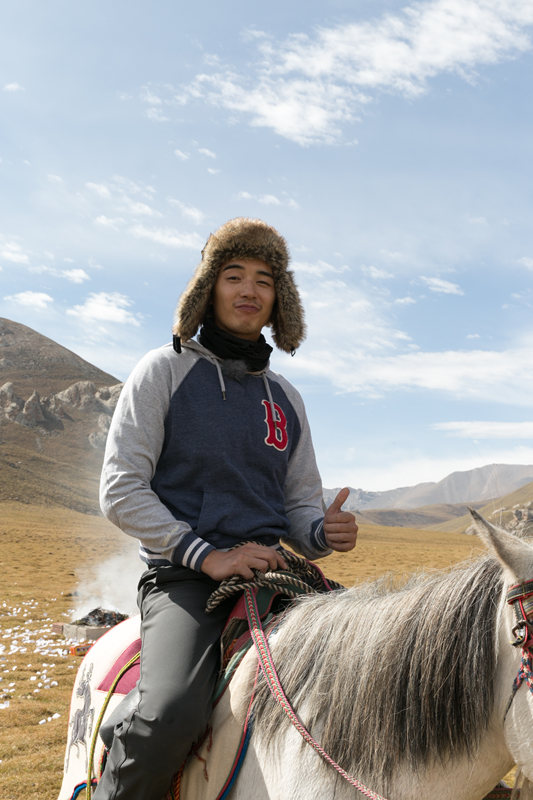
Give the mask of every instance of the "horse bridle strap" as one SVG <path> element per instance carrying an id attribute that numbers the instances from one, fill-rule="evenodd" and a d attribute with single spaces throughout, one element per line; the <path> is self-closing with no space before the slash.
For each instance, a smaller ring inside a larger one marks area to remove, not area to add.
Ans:
<path id="1" fill-rule="evenodd" d="M 533 625 L 532 621 L 533 613 L 533 580 L 510 586 L 506 596 L 507 603 L 513 606 L 516 622 L 512 630 L 515 640 L 511 643 L 515 646 L 520 646 L 524 649 L 531 651 L 533 644 Z"/>
<path id="2" fill-rule="evenodd" d="M 247 586 L 244 590 L 246 612 L 251 636 L 256 648 L 259 663 L 269 689 L 271 693 L 298 732 L 307 743 L 350 784 L 356 788 L 359 792 L 372 800 L 385 800 L 387 799 L 374 792 L 348 773 L 331 758 L 306 728 L 298 717 L 285 694 L 275 667 L 267 638 L 263 629 L 253 589 Z"/>
<path id="3" fill-rule="evenodd" d="M 522 651 L 521 661 L 517 676 L 514 681 L 510 698 L 504 716 L 505 720 L 515 695 L 521 685 L 525 681 L 530 692 L 533 694 L 533 579 L 509 587 L 506 596 L 507 603 L 513 606 L 516 622 L 512 629 L 514 640 L 510 643 L 516 647 L 521 647 Z"/>

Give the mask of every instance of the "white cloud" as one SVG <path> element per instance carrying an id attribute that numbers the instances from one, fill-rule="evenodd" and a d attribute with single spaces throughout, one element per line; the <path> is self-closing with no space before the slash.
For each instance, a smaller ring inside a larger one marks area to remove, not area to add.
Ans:
<path id="1" fill-rule="evenodd" d="M 212 151 L 207 148 L 198 148 L 198 153 L 212 159 L 216 159 L 216 154 Z"/>
<path id="2" fill-rule="evenodd" d="M 175 156 L 184 162 L 190 158 L 189 154 L 188 154 L 183 151 L 179 149 L 175 149 L 174 152 Z"/>
<path id="3" fill-rule="evenodd" d="M 100 197 L 109 198 L 111 197 L 111 193 L 109 187 L 104 184 L 99 184 L 91 182 L 86 182 L 86 187 L 100 196 Z"/>
<path id="4" fill-rule="evenodd" d="M 115 230 L 119 230 L 120 226 L 124 224 L 125 222 L 124 218 L 119 217 L 117 218 L 111 218 L 104 215 L 100 215 L 94 219 L 95 224 Z"/>
<path id="5" fill-rule="evenodd" d="M 317 379 L 329 383 L 335 391 L 356 395 L 365 401 L 405 393 L 428 392 L 461 401 L 530 407 L 533 391 L 533 372 L 527 369 L 533 345 L 533 331 L 524 334 L 507 349 L 460 349 L 438 350 L 422 349 L 394 321 L 398 302 L 380 290 L 380 285 L 354 286 L 322 265 L 294 264 L 305 309 L 308 332 L 307 340 L 294 359 L 278 354 L 281 361 L 280 371 L 296 381 Z"/>
<path id="6" fill-rule="evenodd" d="M 403 296 L 405 297 L 396 298 L 393 302 L 397 305 L 407 305 L 416 304 L 416 300 L 413 297 L 409 296 Z"/>
<path id="7" fill-rule="evenodd" d="M 254 195 L 247 191 L 240 191 L 238 194 L 238 198 L 252 201 L 268 206 L 286 206 L 297 210 L 299 207 L 298 203 L 293 199 L 288 196 L 284 196 L 281 198 L 273 194 L 269 193 Z"/>
<path id="8" fill-rule="evenodd" d="M 157 211 L 147 204 L 140 201 L 136 201 L 125 195 L 121 199 L 119 210 L 128 212 L 134 216 L 162 217 L 161 212 Z"/>
<path id="9" fill-rule="evenodd" d="M 161 97 L 155 94 L 155 92 L 146 84 L 141 91 L 141 99 L 148 104 L 154 106 L 159 106 L 163 104 L 163 101 Z"/>
<path id="10" fill-rule="evenodd" d="M 137 238 L 144 238 L 165 246 L 176 248 L 183 248 L 201 250 L 205 243 L 203 239 L 196 233 L 181 233 L 175 229 L 165 228 L 148 228 L 142 225 L 136 225 L 130 228 L 130 233 Z"/>
<path id="11" fill-rule="evenodd" d="M 333 143 L 340 137 L 341 129 L 338 123 L 352 120 L 355 116 L 350 107 L 349 96 L 352 91 L 330 85 L 326 87 L 310 80 L 293 80 L 273 79 L 265 76 L 248 89 L 241 85 L 242 77 L 230 71 L 223 74 L 197 76 L 194 92 L 214 105 L 251 115 L 253 126 L 271 127 L 277 134 L 303 145 L 319 142 Z"/>
<path id="12" fill-rule="evenodd" d="M 133 325 L 138 327 L 140 324 L 139 318 L 128 310 L 134 303 L 126 296 L 122 294 L 114 292 L 111 293 L 101 292 L 90 294 L 83 305 L 77 305 L 72 308 L 67 310 L 67 314 L 81 319 L 85 322 L 107 322 Z"/>
<path id="13" fill-rule="evenodd" d="M 478 421 L 458 421 L 438 423 L 432 425 L 433 429 L 447 432 L 454 436 L 470 439 L 533 439 L 533 422 L 529 421 L 521 422 Z"/>
<path id="14" fill-rule="evenodd" d="M 533 290 L 529 288 L 521 292 L 515 292 L 511 294 L 511 298 L 517 303 L 526 307 L 531 308 L 533 307 Z M 508 308 L 511 306 L 507 303 L 503 308 Z"/>
<path id="15" fill-rule="evenodd" d="M 174 206 L 178 208 L 184 217 L 191 220 L 196 224 L 202 224 L 205 218 L 205 213 L 195 207 L 189 206 L 178 200 L 174 198 L 169 198 L 169 203 Z"/>
<path id="16" fill-rule="evenodd" d="M 341 274 L 349 270 L 348 265 L 335 266 L 323 260 L 319 260 L 315 263 L 298 261 L 291 264 L 292 268 L 297 275 L 312 275 L 318 277 L 333 273 Z"/>
<path id="17" fill-rule="evenodd" d="M 222 66 L 215 59 L 212 72 L 201 74 L 181 93 L 180 102 L 189 99 L 206 101 L 216 106 L 247 115 L 252 125 L 269 127 L 277 133 L 302 145 L 318 142 L 331 143 L 341 139 L 344 125 L 356 121 L 367 104 L 386 91 L 412 98 L 426 92 L 431 79 L 443 74 L 455 74 L 472 82 L 478 66 L 497 63 L 531 49 L 527 27 L 533 24 L 533 6 L 529 0 L 433 0 L 429 2 L 412 2 L 396 13 L 388 13 L 369 22 L 318 28 L 313 34 L 296 33 L 279 43 L 265 35 L 255 38 L 251 45 L 257 57 L 244 73 Z"/>
<path id="18" fill-rule="evenodd" d="M 44 265 L 34 267 L 30 267 L 29 272 L 36 274 L 48 274 L 59 278 L 63 278 L 71 282 L 78 284 L 90 279 L 90 277 L 82 268 L 77 268 L 62 270 Z"/>
<path id="19" fill-rule="evenodd" d="M 10 82 L 12 83 L 8 83 L 3 86 L 3 91 L 4 91 L 12 93 L 23 91 L 25 91 L 24 87 L 20 84 L 17 82 Z"/>
<path id="20" fill-rule="evenodd" d="M 270 194 L 264 194 L 259 197 L 258 200 L 261 203 L 265 205 L 275 205 L 277 206 L 282 205 L 280 199 L 274 195 Z"/>
<path id="21" fill-rule="evenodd" d="M 207 172 L 212 175 L 216 175 L 220 173 L 220 169 L 212 168 L 207 168 Z"/>
<path id="22" fill-rule="evenodd" d="M 523 257 L 519 259 L 518 258 L 518 263 L 522 266 L 529 270 L 533 271 L 533 258 L 529 257 Z"/>
<path id="23" fill-rule="evenodd" d="M 112 191 L 118 191 L 127 192 L 133 195 L 139 195 L 146 199 L 152 199 L 156 192 L 156 188 L 148 184 L 142 184 L 120 175 L 114 175 L 111 184 Z"/>
<path id="24" fill-rule="evenodd" d="M 94 208 L 94 196 L 99 199 L 98 210 L 103 209 L 105 213 L 97 213 L 94 219 L 96 224 L 116 230 L 126 222 L 125 218 L 159 218 L 163 216 L 161 212 L 153 206 L 156 193 L 155 188 L 149 185 L 145 185 L 116 174 L 109 182 L 86 182 L 85 187 L 90 193 L 88 200 Z"/>
<path id="25" fill-rule="evenodd" d="M 90 280 L 90 276 L 83 269 L 79 268 L 76 268 L 68 270 L 62 270 L 62 276 L 73 283 L 80 284 L 87 280 Z"/>
<path id="26" fill-rule="evenodd" d="M 62 177 L 56 174 L 51 173 L 47 175 L 48 180 L 52 183 L 60 184 L 64 183 Z"/>
<path id="27" fill-rule="evenodd" d="M 290 359 L 289 363 L 297 369 L 310 370 L 311 374 L 319 374 L 329 377 L 336 387 L 346 390 L 351 383 L 352 364 L 359 363 L 372 354 L 397 352 L 398 345 L 410 340 L 407 334 L 395 328 L 387 318 L 388 304 L 382 296 L 351 285 L 334 274 L 344 271 L 344 267 L 337 267 L 320 261 L 316 263 L 299 262 L 294 265 L 306 313 L 306 319 L 309 331 L 305 351 L 312 354 L 307 357 L 301 352 L 298 359 Z M 319 363 L 313 365 L 316 358 Z"/>
<path id="28" fill-rule="evenodd" d="M 523 367 L 530 361 L 530 345 L 501 351 L 475 350 L 452 350 L 440 352 L 414 351 L 395 353 L 381 351 L 391 350 L 395 341 L 398 346 L 403 340 L 392 329 L 377 318 L 368 317 L 374 310 L 370 304 L 353 310 L 338 302 L 336 307 L 330 304 L 327 319 L 337 320 L 338 337 L 329 336 L 326 348 L 317 333 L 309 334 L 305 354 L 301 352 L 299 359 L 287 362 L 287 370 L 302 371 L 327 379 L 339 390 L 368 397 L 380 397 L 391 392 L 425 390 L 443 393 L 462 400 L 529 406 L 533 390 L 533 374 Z M 344 320 L 347 326 L 344 340 L 340 335 Z M 350 341 L 351 347 L 340 347 L 338 341 Z M 364 317 L 361 325 L 357 323 L 357 315 Z"/>
<path id="29" fill-rule="evenodd" d="M 6 261 L 18 264 L 29 264 L 29 258 L 27 254 L 23 252 L 21 246 L 15 242 L 4 242 L 0 247 L 0 258 Z"/>
<path id="30" fill-rule="evenodd" d="M 460 286 L 449 281 L 434 277 L 421 276 L 420 280 L 426 284 L 430 291 L 438 293 L 459 295 L 463 295 L 464 293 Z"/>
<path id="31" fill-rule="evenodd" d="M 157 122 L 167 122 L 170 118 L 163 112 L 161 108 L 153 106 L 148 108 L 145 112 L 147 118 Z"/>
<path id="32" fill-rule="evenodd" d="M 395 276 L 393 274 L 375 266 L 371 265 L 367 266 L 363 266 L 362 271 L 372 279 L 377 280 L 384 280 L 393 278 Z"/>
<path id="33" fill-rule="evenodd" d="M 53 302 L 53 298 L 49 295 L 41 292 L 25 291 L 14 295 L 6 296 L 4 299 L 35 310 L 46 310 L 49 304 Z"/>

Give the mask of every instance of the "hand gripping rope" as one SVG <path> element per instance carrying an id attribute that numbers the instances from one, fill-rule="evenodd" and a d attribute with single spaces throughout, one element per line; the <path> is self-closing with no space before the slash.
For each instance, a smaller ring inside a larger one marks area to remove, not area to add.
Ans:
<path id="1" fill-rule="evenodd" d="M 386 800 L 385 798 L 374 792 L 348 773 L 330 757 L 304 726 L 296 714 L 284 692 L 274 664 L 268 642 L 263 630 L 253 590 L 248 586 L 244 590 L 247 615 L 251 636 L 257 651 L 259 663 L 271 693 L 298 732 L 309 745 L 349 783 L 353 786 L 362 794 L 372 800 Z"/>

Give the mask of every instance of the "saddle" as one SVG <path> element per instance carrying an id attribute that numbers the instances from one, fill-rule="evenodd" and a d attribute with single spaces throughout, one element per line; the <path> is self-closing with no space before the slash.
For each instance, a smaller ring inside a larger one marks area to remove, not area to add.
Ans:
<path id="1" fill-rule="evenodd" d="M 245 608 L 243 593 L 244 588 L 251 588 L 254 593 L 261 620 L 264 628 L 272 627 L 288 604 L 299 595 L 345 588 L 333 581 L 329 581 L 315 564 L 289 551 L 282 550 L 289 569 L 264 574 L 257 571 L 252 581 L 246 581 L 238 576 L 223 581 L 207 601 L 206 612 L 210 611 L 229 598 L 238 597 L 228 617 L 221 639 L 221 669 L 213 697 L 213 708 L 219 702 L 242 660 L 252 644 Z M 121 722 L 137 706 L 139 695 L 136 687 L 140 670 L 139 660 L 134 661 L 122 675 L 121 671 L 140 651 L 141 642 L 139 638 L 129 646 L 113 665 L 104 679 L 98 687 L 101 691 L 112 691 L 125 696 L 100 728 L 99 734 L 107 750 L 111 748 L 115 725 Z"/>

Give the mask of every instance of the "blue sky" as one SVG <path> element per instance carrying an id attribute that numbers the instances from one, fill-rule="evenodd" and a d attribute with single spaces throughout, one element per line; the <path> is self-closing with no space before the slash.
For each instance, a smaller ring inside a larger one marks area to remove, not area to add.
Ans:
<path id="1" fill-rule="evenodd" d="M 271 365 L 292 380 L 304 395 L 325 487 L 348 485 L 376 491 L 442 478 L 450 472 L 493 463 L 533 464 L 532 372 L 533 320 L 533 138 L 532 134 L 533 4 L 528 0 L 363 0 L 254 4 L 247 1 L 178 3 L 141 0 L 77 2 L 20 0 L 3 8 L 0 39 L 0 315 L 27 324 L 123 380 L 144 352 L 169 340 L 174 309 L 209 233 L 233 215 L 258 216 L 277 227 L 289 242 L 295 274 L 306 306 L 309 335 L 294 358 L 276 352 Z"/>

